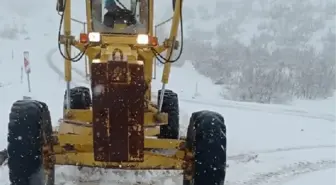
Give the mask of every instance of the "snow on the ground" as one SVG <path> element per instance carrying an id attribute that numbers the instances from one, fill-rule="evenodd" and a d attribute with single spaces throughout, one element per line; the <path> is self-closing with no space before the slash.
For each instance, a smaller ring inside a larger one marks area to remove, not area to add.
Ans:
<path id="1" fill-rule="evenodd" d="M 320 172 L 315 172 L 311 174 L 296 178 L 296 179 L 285 184 L 283 185 L 314 185 L 318 184 L 329 185 L 335 185 L 336 183 L 335 177 L 336 171 L 335 169 L 327 169 L 329 170 L 318 171 Z"/>
<path id="2" fill-rule="evenodd" d="M 211 100 L 221 99 L 219 93 L 221 89 L 220 86 L 216 86 L 212 84 L 211 79 L 206 78 L 198 73 L 190 62 L 185 62 L 182 68 L 174 67 L 173 66 L 172 73 L 169 78 L 169 82 L 165 88 L 174 90 L 176 93 L 181 94 L 179 98 L 185 98 L 189 99 L 194 98 L 199 98 L 203 97 L 213 99 Z M 162 88 L 162 84 L 161 79 L 162 78 L 163 66 L 159 65 L 157 68 L 156 78 L 152 84 L 153 92 L 157 92 L 157 90 Z"/>
<path id="3" fill-rule="evenodd" d="M 179 93 L 181 113 L 181 134 L 185 134 L 190 114 L 195 111 L 206 109 L 216 111 L 224 115 L 226 121 L 228 133 L 228 156 L 227 185 L 278 185 L 286 182 L 298 185 L 310 185 L 305 182 L 298 182 L 305 179 L 311 183 L 315 180 L 324 185 L 334 184 L 332 180 L 334 176 L 330 171 L 335 171 L 335 97 L 324 100 L 314 101 L 298 100 L 289 105 L 263 105 L 255 103 L 234 102 L 220 99 L 220 87 L 213 85 L 210 80 L 205 78 L 197 73 L 188 62 L 181 68 L 173 68 L 168 88 Z M 19 18 L 25 16 L 25 29 L 29 34 L 25 34 L 13 41 L 3 39 L 0 44 L 7 47 L 1 47 L 0 60 L 0 82 L 2 86 L 0 90 L 0 121 L 2 128 L 0 132 L 0 149 L 5 148 L 7 144 L 6 140 L 8 116 L 12 103 L 26 95 L 48 103 L 54 126 L 62 115 L 63 98 L 65 85 L 61 77 L 63 70 L 63 60 L 56 49 L 57 43 L 58 15 L 50 16 L 42 16 L 36 12 L 21 9 L 17 6 L 15 12 Z M 84 185 L 84 183 L 71 182 L 80 179 L 102 180 L 107 184 L 130 184 L 136 181 L 147 181 L 154 180 L 157 185 L 181 185 L 181 177 L 173 173 L 145 171 L 137 175 L 132 171 L 118 173 L 108 170 L 102 175 L 89 169 L 79 172 L 76 168 L 64 166 L 57 168 L 57 181 L 66 183 L 66 185 Z M 28 94 L 26 77 L 24 74 L 22 84 L 20 78 L 20 72 L 23 61 L 23 54 L 26 50 L 30 52 L 31 66 L 32 70 L 31 77 L 32 92 Z M 88 85 L 83 78 L 84 63 L 80 62 L 74 64 L 73 85 Z M 0 185 L 9 185 L 7 167 L 0 167 Z M 153 94 L 161 87 L 161 75 L 162 67 L 158 67 L 157 79 L 153 81 Z M 41 12 L 46 14 L 55 9 L 55 4 L 46 2 L 38 5 L 45 7 Z M 81 25 L 73 24 L 76 33 L 82 30 Z M 80 19 L 81 15 L 78 7 L 74 15 Z M 38 0 L 33 0 L 26 6 L 36 3 Z M 324 174 L 323 181 L 316 179 L 321 178 L 319 174 Z M 8 5 L 15 5 L 13 1 L 7 1 Z M 0 8 L 2 10 L 6 4 L 2 4 Z M 20 23 L 21 19 L 15 19 Z M 114 180 L 123 181 L 118 183 Z M 6 10 L 2 12 L 11 13 Z"/>
<path id="4" fill-rule="evenodd" d="M 295 107 L 299 108 L 303 108 L 308 111 L 317 112 L 321 112 L 335 115 L 336 109 L 336 92 L 335 92 L 333 97 L 330 97 L 326 99 L 316 101 L 302 100 L 296 100 L 292 102 L 292 106 Z"/>

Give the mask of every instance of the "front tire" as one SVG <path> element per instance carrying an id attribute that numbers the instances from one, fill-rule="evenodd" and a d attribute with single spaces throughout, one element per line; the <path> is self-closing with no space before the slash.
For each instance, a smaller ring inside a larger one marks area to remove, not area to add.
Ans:
<path id="1" fill-rule="evenodd" d="M 92 105 L 92 101 L 90 91 L 90 89 L 86 87 L 80 86 L 69 89 L 71 90 L 70 91 L 70 109 L 82 109 L 80 110 L 89 109 Z M 66 108 L 66 102 L 67 90 L 65 90 L 64 99 L 64 108 Z"/>
<path id="2" fill-rule="evenodd" d="M 14 103 L 11 109 L 8 130 L 8 148 L 7 146 L 8 156 L 9 178 L 12 185 L 54 185 L 54 167 L 53 160 L 51 157 L 53 152 L 52 145 L 52 129 L 49 110 L 46 104 L 44 103 L 32 100 L 19 100 Z"/>
<path id="3" fill-rule="evenodd" d="M 170 139 L 178 139 L 179 137 L 179 130 L 180 126 L 179 121 L 179 106 L 178 97 L 177 93 L 174 92 L 170 90 L 165 90 L 163 99 L 162 112 L 167 113 L 168 115 L 168 124 L 166 125 L 160 126 L 160 133 L 159 138 Z M 161 95 L 161 90 L 159 90 L 158 93 L 158 102 L 159 102 Z"/>
<path id="4" fill-rule="evenodd" d="M 189 170 L 185 170 L 183 185 L 224 185 L 224 183 L 226 172 L 226 127 L 224 122 L 224 118 L 219 114 L 215 112 L 209 111 L 200 111 L 192 114 L 189 125 L 187 135 L 186 146 L 193 154 L 192 160 L 188 162 L 190 162 L 192 167 Z M 189 175 L 190 179 L 186 179 L 187 175 Z"/>

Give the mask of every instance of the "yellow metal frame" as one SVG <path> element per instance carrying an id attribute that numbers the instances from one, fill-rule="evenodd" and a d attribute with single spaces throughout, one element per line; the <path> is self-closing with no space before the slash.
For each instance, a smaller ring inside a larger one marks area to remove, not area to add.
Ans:
<path id="1" fill-rule="evenodd" d="M 185 140 L 163 139 L 158 139 L 155 137 L 150 137 L 159 134 L 159 127 L 149 127 L 145 128 L 145 133 L 146 137 L 144 141 L 144 145 L 146 149 L 144 155 L 144 162 L 122 162 L 118 163 L 112 162 L 99 162 L 94 160 L 93 153 L 93 144 L 92 125 L 89 123 L 80 122 L 71 120 L 60 120 L 58 125 L 60 125 L 55 133 L 55 140 L 54 151 L 56 160 L 55 164 L 62 165 L 70 165 L 94 167 L 114 168 L 131 169 L 167 169 L 182 170 L 184 163 L 184 157 L 187 153 L 184 149 Z M 174 151 L 172 155 L 168 155 L 156 152 L 154 150 L 170 150 Z"/>
<path id="2" fill-rule="evenodd" d="M 63 165 L 71 165 L 112 168 L 133 169 L 182 169 L 184 162 L 184 155 L 190 154 L 183 149 L 184 140 L 159 139 L 155 137 L 160 131 L 159 126 L 168 123 L 168 115 L 164 113 L 158 113 L 158 109 L 152 103 L 148 103 L 148 110 L 145 110 L 145 138 L 144 142 L 145 148 L 145 157 L 143 162 L 122 163 L 114 163 L 98 162 L 94 160 L 93 154 L 92 117 L 92 110 L 64 110 L 64 114 L 63 119 L 59 121 L 59 127 L 55 134 L 55 142 L 54 149 L 56 160 L 56 164 Z M 127 57 L 128 62 L 135 62 L 140 59 L 144 61 L 145 81 L 148 88 L 145 94 L 146 101 L 151 102 L 151 85 L 153 69 L 153 60 L 155 56 L 149 46 L 141 46 L 136 44 L 136 35 L 101 35 L 101 43 L 88 47 L 86 43 L 82 43 L 74 39 L 71 33 L 71 0 L 67 0 L 63 14 L 64 32 L 61 36 L 61 43 L 64 44 L 64 49 L 69 51 L 65 53 L 71 54 L 71 45 L 85 53 L 89 60 L 89 71 L 91 71 L 90 65 L 94 59 L 100 59 L 101 62 L 107 62 L 109 56 L 115 48 L 121 49 Z M 176 5 L 172 20 L 170 35 L 166 42 L 153 47 L 159 53 L 167 51 L 166 59 L 170 59 L 171 50 L 173 49 L 173 44 L 177 35 L 181 14 L 181 0 L 176 0 Z M 149 4 L 149 30 L 148 32 L 149 36 L 153 36 L 153 30 L 154 0 L 148 0 Z M 70 82 L 72 78 L 71 70 L 72 66 L 70 60 L 65 59 L 64 64 L 64 77 L 66 82 Z M 169 62 L 164 65 L 164 71 L 162 77 L 162 83 L 167 85 L 171 66 Z M 92 22 L 91 17 L 91 0 L 86 0 L 86 5 L 87 23 Z M 175 150 L 173 155 L 160 154 L 154 150 Z M 88 23 L 86 33 L 92 32 L 92 25 Z"/>
<path id="3" fill-rule="evenodd" d="M 154 108 L 150 109 L 146 112 L 145 113 L 144 118 L 145 126 L 148 127 L 152 126 L 150 127 L 156 126 L 163 125 L 167 124 L 168 120 L 168 114 L 166 113 L 157 113 L 157 109 L 153 107 Z M 81 122 L 90 123 L 91 123 L 92 119 L 92 110 L 88 109 L 89 110 L 80 110 L 73 109 L 69 110 L 64 110 L 65 112 L 64 118 L 74 120 L 80 120 Z"/>

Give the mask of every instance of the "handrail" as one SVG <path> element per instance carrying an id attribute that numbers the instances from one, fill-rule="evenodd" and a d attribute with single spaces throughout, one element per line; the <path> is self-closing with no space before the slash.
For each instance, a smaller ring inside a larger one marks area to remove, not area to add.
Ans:
<path id="1" fill-rule="evenodd" d="M 76 19 L 71 17 L 71 21 L 74 21 L 75 22 L 83 25 L 83 29 L 84 33 L 87 33 L 86 26 L 87 23 L 82 21 L 80 21 Z M 84 56 L 85 66 L 85 73 L 87 78 L 89 76 L 88 69 L 87 64 L 88 66 L 88 60 L 86 56 Z M 58 15 L 62 16 L 59 11 L 58 14 Z"/>
<path id="2" fill-rule="evenodd" d="M 86 25 L 87 23 L 76 19 L 71 17 L 71 20 L 75 22 L 83 25 L 84 32 L 86 33 Z M 62 16 L 59 11 L 58 14 L 58 15 Z"/>
<path id="3" fill-rule="evenodd" d="M 155 25 L 154 28 L 155 26 L 155 36 L 156 34 L 156 29 L 161 26 L 167 23 L 173 19 L 173 17 L 171 17 L 166 20 L 160 23 Z"/>
<path id="4" fill-rule="evenodd" d="M 72 21 L 83 24 L 86 24 L 86 22 L 83 22 L 73 18 L 71 18 Z M 58 14 L 58 15 L 62 16 L 59 11 Z"/>
<path id="5" fill-rule="evenodd" d="M 155 25 L 154 28 L 154 36 L 157 36 L 157 28 L 167 23 L 173 19 L 173 17 L 168 18 L 167 20 L 163 21 L 162 22 Z M 152 77 L 154 79 L 156 79 L 156 74 L 157 68 L 156 70 L 157 65 L 157 61 L 155 57 L 154 56 L 153 63 L 154 73 Z"/>

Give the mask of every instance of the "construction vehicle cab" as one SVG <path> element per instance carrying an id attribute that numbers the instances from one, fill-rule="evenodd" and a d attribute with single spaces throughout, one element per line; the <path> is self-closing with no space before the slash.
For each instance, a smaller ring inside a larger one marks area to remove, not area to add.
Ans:
<path id="1" fill-rule="evenodd" d="M 92 28 L 93 32 L 107 33 L 111 34 L 115 33 L 124 34 L 148 34 L 149 30 L 148 28 L 149 14 L 149 7 L 148 0 L 123 0 L 119 1 L 111 0 L 92 0 L 91 2 L 92 6 L 91 10 Z"/>
<path id="2" fill-rule="evenodd" d="M 13 104 L 10 115 L 8 141 L 8 162 L 11 183 L 18 185 L 22 182 L 28 182 L 37 173 L 45 174 L 38 177 L 44 177 L 28 185 L 54 185 L 55 165 L 66 165 L 132 170 L 154 169 L 179 170 L 183 171 L 183 185 L 223 185 L 225 177 L 226 151 L 226 129 L 223 116 L 215 112 L 203 110 L 193 113 L 190 118 L 188 129 L 186 138 L 180 138 L 180 114 L 178 94 L 172 90 L 166 89 L 170 73 L 171 63 L 176 62 L 182 54 L 183 42 L 182 0 L 172 0 L 173 13 L 170 34 L 162 43 L 158 43 L 158 39 L 153 35 L 154 3 L 158 3 L 163 0 L 86 0 L 86 18 L 87 26 L 85 32 L 81 33 L 78 40 L 71 32 L 71 0 L 58 0 L 56 8 L 61 17 L 58 33 L 59 54 L 64 58 L 64 79 L 66 83 L 64 98 L 64 114 L 57 124 L 57 128 L 52 129 L 49 108 L 45 103 L 35 100 L 19 100 Z M 79 62 L 85 55 L 89 61 L 90 80 L 87 86 L 71 87 L 72 73 L 72 62 Z M 153 63 L 155 59 L 164 64 L 162 79 L 162 87 L 157 93 L 157 99 L 153 99 L 151 86 L 153 69 Z M 75 57 L 71 53 L 72 46 L 80 51 Z M 171 58 L 173 51 L 178 51 L 180 55 L 175 59 Z M 181 40 L 177 41 L 179 26 L 181 30 Z M 174 150 L 169 156 L 164 150 Z M 166 57 L 160 54 L 166 50 Z M 23 138 L 18 141 L 17 137 Z"/>

